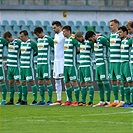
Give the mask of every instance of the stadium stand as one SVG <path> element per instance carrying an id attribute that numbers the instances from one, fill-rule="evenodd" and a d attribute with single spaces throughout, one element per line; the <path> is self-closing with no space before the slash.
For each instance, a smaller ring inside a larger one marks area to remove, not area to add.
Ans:
<path id="1" fill-rule="evenodd" d="M 35 21 L 35 26 L 41 26 L 42 28 L 42 22 L 38 20 Z"/>

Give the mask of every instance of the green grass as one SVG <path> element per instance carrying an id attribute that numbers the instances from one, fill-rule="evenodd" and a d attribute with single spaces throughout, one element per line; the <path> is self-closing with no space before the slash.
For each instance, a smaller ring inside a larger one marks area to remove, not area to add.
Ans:
<path id="1" fill-rule="evenodd" d="M 0 133 L 132 133 L 133 131 L 133 112 L 132 108 L 114 108 L 98 107 L 92 108 L 94 107 L 74 107 L 52 106 L 4 106 L 0 106 Z M 99 101 L 99 96 L 97 92 L 95 92 L 95 99 L 94 103 L 100 102 Z M 31 103 L 33 98 L 31 94 L 29 94 L 28 97 L 29 100 L 28 103 Z M 56 100 L 56 94 L 54 93 L 53 97 L 53 101 Z M 65 101 L 65 93 L 63 93 L 63 101 Z M 17 95 L 15 95 L 15 100 L 17 100 Z M 8 95 L 8 101 L 9 99 L 9 93 Z"/>

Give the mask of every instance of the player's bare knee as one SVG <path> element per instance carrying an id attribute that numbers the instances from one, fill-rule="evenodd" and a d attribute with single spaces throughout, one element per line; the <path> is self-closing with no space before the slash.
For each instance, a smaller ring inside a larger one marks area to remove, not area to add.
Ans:
<path id="1" fill-rule="evenodd" d="M 21 83 L 19 82 L 21 81 L 17 80 L 15 81 L 16 85 L 19 85 Z"/>
<path id="2" fill-rule="evenodd" d="M 84 82 L 80 82 L 80 86 L 83 87 L 81 86 L 86 86 L 86 83 Z"/>
<path id="3" fill-rule="evenodd" d="M 23 81 L 21 82 L 22 86 L 25 86 L 27 84 L 25 83 L 27 82 Z"/>
<path id="4" fill-rule="evenodd" d="M 4 80 L 0 80 L 0 84 L 5 83 L 5 81 Z"/>
<path id="5" fill-rule="evenodd" d="M 117 80 L 112 80 L 111 83 L 113 84 L 117 84 L 118 83 Z"/>
<path id="6" fill-rule="evenodd" d="M 68 88 L 71 86 L 70 82 L 66 82 L 64 83 L 67 89 Z"/>
<path id="7" fill-rule="evenodd" d="M 129 82 L 128 85 L 129 86 L 133 86 L 133 82 Z"/>
<path id="8" fill-rule="evenodd" d="M 38 80 L 38 84 L 44 84 L 44 80 Z"/>
<path id="9" fill-rule="evenodd" d="M 35 81 L 33 80 L 31 81 L 29 81 L 29 83 L 31 86 L 35 84 Z"/>
<path id="10" fill-rule="evenodd" d="M 46 80 L 46 84 L 51 84 L 51 80 Z"/>
<path id="11" fill-rule="evenodd" d="M 14 80 L 9 80 L 9 85 L 13 85 L 14 84 Z"/>
<path id="12" fill-rule="evenodd" d="M 72 85 L 74 88 L 78 86 L 78 85 L 77 81 L 72 81 Z"/>
<path id="13" fill-rule="evenodd" d="M 92 82 L 88 82 L 87 81 L 86 86 L 92 86 Z"/>

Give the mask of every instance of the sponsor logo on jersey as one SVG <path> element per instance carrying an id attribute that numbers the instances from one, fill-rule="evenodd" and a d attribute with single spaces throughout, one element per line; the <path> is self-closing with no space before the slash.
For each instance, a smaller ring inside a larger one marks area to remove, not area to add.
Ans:
<path id="1" fill-rule="evenodd" d="M 72 76 L 71 75 L 70 80 L 76 80 L 76 76 Z"/>
<path id="2" fill-rule="evenodd" d="M 43 46 L 43 44 L 42 43 L 38 43 L 38 49 L 41 50 L 42 50 Z"/>
<path id="3" fill-rule="evenodd" d="M 22 47 L 21 50 L 22 53 L 26 52 L 26 49 Z"/>
<path id="4" fill-rule="evenodd" d="M 69 48 L 68 44 L 64 44 L 64 50 L 67 50 Z"/>
<path id="5" fill-rule="evenodd" d="M 100 46 L 96 43 L 94 43 L 94 50 L 97 50 L 99 47 Z"/>
<path id="6" fill-rule="evenodd" d="M 124 49 L 124 45 L 121 45 L 121 51 L 125 50 Z"/>
<path id="7" fill-rule="evenodd" d="M 110 39 L 110 45 L 114 45 L 115 41 L 114 39 Z"/>
<path id="8" fill-rule="evenodd" d="M 56 45 L 58 43 L 57 40 L 54 39 L 54 45 Z"/>
<path id="9" fill-rule="evenodd" d="M 84 52 L 86 49 L 84 45 L 80 46 L 80 52 Z"/>
<path id="10" fill-rule="evenodd" d="M 105 75 L 100 75 L 100 79 L 105 78 Z"/>
<path id="11" fill-rule="evenodd" d="M 9 51 L 12 51 L 14 48 L 11 44 L 9 47 Z"/>

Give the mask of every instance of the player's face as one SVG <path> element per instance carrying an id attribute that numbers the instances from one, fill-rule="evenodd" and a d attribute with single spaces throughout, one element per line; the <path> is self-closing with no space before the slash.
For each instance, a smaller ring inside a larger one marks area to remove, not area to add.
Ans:
<path id="1" fill-rule="evenodd" d="M 39 38 L 43 38 L 44 36 L 45 35 L 41 32 L 42 33 L 36 33 L 36 36 Z"/>
<path id="2" fill-rule="evenodd" d="M 5 41 L 12 42 L 13 38 L 11 37 L 6 37 L 5 39 L 7 40 Z"/>
<path id="3" fill-rule="evenodd" d="M 63 33 L 64 37 L 69 38 L 71 36 L 70 31 L 69 31 L 65 29 L 63 29 Z"/>
<path id="4" fill-rule="evenodd" d="M 124 37 L 124 33 L 120 28 L 119 32 L 118 30 L 120 38 L 123 38 Z"/>
<path id="5" fill-rule="evenodd" d="M 118 24 L 113 22 L 114 21 L 110 22 L 110 29 L 113 33 L 114 32 L 118 30 Z"/>
<path id="6" fill-rule="evenodd" d="M 75 39 L 80 42 L 83 43 L 84 42 L 84 38 L 82 37 L 76 37 Z"/>
<path id="7" fill-rule="evenodd" d="M 26 42 L 28 40 L 28 36 L 26 35 L 23 34 L 25 33 L 21 33 L 20 35 L 20 39 L 24 42 Z"/>
<path id="8" fill-rule="evenodd" d="M 127 29 L 130 34 L 133 34 L 133 28 L 129 26 L 128 25 Z"/>
<path id="9" fill-rule="evenodd" d="M 89 41 L 91 42 L 95 42 L 96 41 L 95 36 L 94 34 L 93 36 L 88 38 Z"/>
<path id="10" fill-rule="evenodd" d="M 54 25 L 53 24 L 52 28 L 54 32 L 58 34 L 60 32 L 61 28 L 60 26 Z"/>

